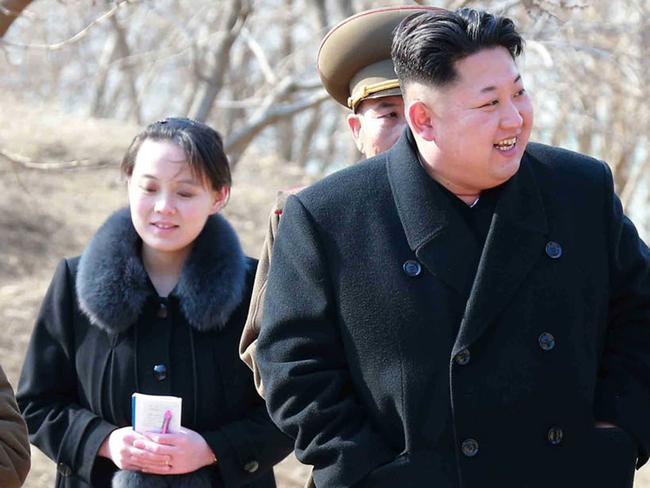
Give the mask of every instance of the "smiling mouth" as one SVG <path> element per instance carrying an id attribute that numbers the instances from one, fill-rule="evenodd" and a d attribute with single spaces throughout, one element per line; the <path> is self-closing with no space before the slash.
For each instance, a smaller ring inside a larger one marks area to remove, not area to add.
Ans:
<path id="1" fill-rule="evenodd" d="M 178 226 L 174 224 L 160 223 L 154 223 L 156 222 L 152 223 L 153 226 L 159 229 L 166 230 L 172 229 L 178 227 Z"/>
<path id="2" fill-rule="evenodd" d="M 511 149 L 516 145 L 517 141 L 517 137 L 513 137 L 513 138 L 504 139 L 504 140 L 497 142 L 499 143 L 494 144 L 494 146 L 497 150 L 505 152 Z"/>

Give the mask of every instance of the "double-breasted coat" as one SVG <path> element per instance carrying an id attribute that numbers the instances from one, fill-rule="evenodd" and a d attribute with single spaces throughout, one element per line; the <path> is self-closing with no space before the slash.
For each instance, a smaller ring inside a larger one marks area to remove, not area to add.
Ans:
<path id="1" fill-rule="evenodd" d="M 182 425 L 200 433 L 216 454 L 217 464 L 191 476 L 166 477 L 175 486 L 202 486 L 199 482 L 218 487 L 275 487 L 271 467 L 291 451 L 289 440 L 274 426 L 255 390 L 250 372 L 238 357 L 238 344 L 250 298 L 255 261 L 244 256 L 235 233 L 223 217 L 216 215 L 209 218 L 185 262 L 179 282 L 168 298 L 159 298 L 140 260 L 140 240 L 132 226 L 128 209 L 118 211 L 100 228 L 80 258 L 66 259 L 59 264 L 35 325 L 18 388 L 17 399 L 27 423 L 31 441 L 57 463 L 57 487 L 108 487 L 117 468 L 110 460 L 96 456 L 102 441 L 116 428 L 131 425 L 131 393 L 136 392 L 182 396 Z M 131 480 L 137 486 L 147 486 L 146 474 L 139 480 Z"/>
<path id="2" fill-rule="evenodd" d="M 257 356 L 270 413 L 278 426 L 296 440 L 296 454 L 301 461 L 312 466 L 317 487 L 434 487 L 438 488 L 531 487 L 631 487 L 635 463 L 644 464 L 650 444 L 650 254 L 615 196 L 611 172 L 604 163 L 564 150 L 530 143 L 517 173 L 500 188 L 484 247 L 438 185 L 421 168 L 408 131 L 390 151 L 330 176 L 288 200 L 274 248 Z M 595 429 L 596 420 L 611 422 L 619 428 Z"/>

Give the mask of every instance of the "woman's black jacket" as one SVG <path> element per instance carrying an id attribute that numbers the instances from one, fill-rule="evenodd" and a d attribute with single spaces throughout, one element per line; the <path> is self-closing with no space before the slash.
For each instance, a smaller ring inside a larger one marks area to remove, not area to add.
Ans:
<path id="1" fill-rule="evenodd" d="M 31 441 L 57 463 L 57 487 L 109 486 L 116 467 L 110 460 L 96 456 L 100 446 L 111 430 L 131 424 L 131 396 L 133 392 L 182 396 L 183 400 L 182 425 L 201 433 L 219 459 L 214 467 L 202 470 L 212 486 L 261 488 L 275 486 L 271 467 L 289 453 L 291 444 L 270 421 L 263 402 L 255 392 L 250 372 L 238 357 L 238 343 L 248 306 L 256 262 L 244 256 L 235 233 L 222 216 L 211 216 L 197 239 L 183 269 L 179 282 L 168 298 L 160 298 L 154 290 L 140 259 L 141 242 L 132 225 L 127 208 L 116 213 L 100 228 L 81 257 L 61 261 L 45 298 L 32 335 L 18 389 L 18 402 L 28 425 Z"/>

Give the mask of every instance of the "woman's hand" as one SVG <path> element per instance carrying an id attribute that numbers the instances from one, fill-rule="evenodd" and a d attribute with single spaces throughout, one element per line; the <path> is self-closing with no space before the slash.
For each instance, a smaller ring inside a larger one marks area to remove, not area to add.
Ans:
<path id="1" fill-rule="evenodd" d="M 145 441 L 150 442 L 145 436 L 136 432 L 130 427 L 125 427 L 112 431 L 102 444 L 98 452 L 98 455 L 112 460 L 115 465 L 120 469 L 136 471 L 151 472 L 155 472 L 161 474 L 165 474 L 171 472 L 170 463 L 170 459 L 168 455 L 159 453 L 136 446 L 136 444 L 141 445 Z"/>
<path id="2" fill-rule="evenodd" d="M 157 456 L 163 456 L 169 460 L 169 465 L 166 466 L 151 464 L 142 471 L 155 474 L 180 474 L 192 472 L 200 468 L 214 463 L 216 459 L 214 453 L 205 440 L 199 433 L 182 427 L 180 432 L 167 434 L 148 433 L 134 441 L 133 446 L 138 449 Z"/>

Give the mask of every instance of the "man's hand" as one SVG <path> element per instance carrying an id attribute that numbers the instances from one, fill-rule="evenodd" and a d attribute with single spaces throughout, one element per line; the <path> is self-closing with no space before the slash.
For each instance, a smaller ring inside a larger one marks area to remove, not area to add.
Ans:
<path id="1" fill-rule="evenodd" d="M 146 450 L 141 447 L 142 443 L 149 440 L 144 436 L 136 432 L 130 427 L 125 427 L 112 431 L 99 448 L 98 455 L 112 460 L 117 467 L 125 470 L 149 472 L 156 472 L 160 474 L 169 473 L 171 470 L 170 465 L 170 459 L 168 455 L 157 453 L 151 450 Z"/>

